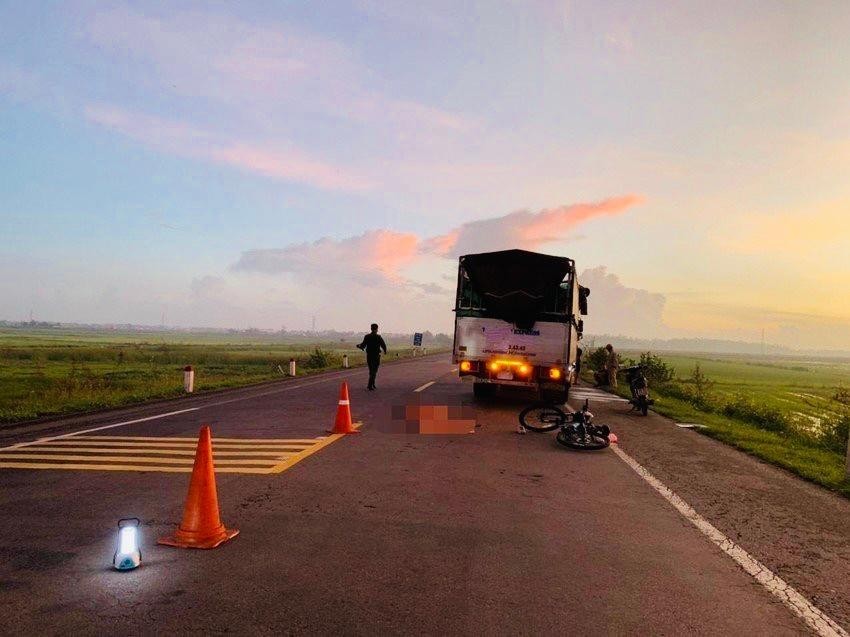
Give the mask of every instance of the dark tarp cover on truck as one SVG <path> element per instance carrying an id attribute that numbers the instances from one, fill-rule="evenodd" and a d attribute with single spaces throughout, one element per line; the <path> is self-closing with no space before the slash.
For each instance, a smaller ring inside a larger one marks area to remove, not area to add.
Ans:
<path id="1" fill-rule="evenodd" d="M 552 295 L 573 268 L 572 259 L 541 254 L 522 250 L 514 249 L 502 251 L 467 255 L 461 258 L 461 263 L 469 278 L 471 286 L 481 295 L 484 305 L 493 315 L 516 324 L 519 328 L 530 328 L 544 307 L 545 300 Z"/>

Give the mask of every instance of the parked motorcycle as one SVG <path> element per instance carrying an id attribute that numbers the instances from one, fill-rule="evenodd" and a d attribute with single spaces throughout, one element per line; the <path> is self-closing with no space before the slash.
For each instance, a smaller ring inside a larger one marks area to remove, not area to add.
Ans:
<path id="1" fill-rule="evenodd" d="M 642 365 L 635 365 L 624 369 L 631 393 L 632 399 L 629 401 L 632 406 L 632 410 L 640 411 L 642 415 L 646 416 L 649 408 L 654 402 L 649 393 L 648 381 L 645 372 L 645 367 Z"/>

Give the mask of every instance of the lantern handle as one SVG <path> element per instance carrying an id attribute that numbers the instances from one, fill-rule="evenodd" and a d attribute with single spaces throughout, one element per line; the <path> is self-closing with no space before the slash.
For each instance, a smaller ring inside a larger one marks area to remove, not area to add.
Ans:
<path id="1" fill-rule="evenodd" d="M 131 517 L 129 518 L 123 518 L 118 521 L 118 529 L 123 528 L 126 526 L 134 526 L 138 527 L 141 523 L 140 519 L 136 517 Z M 126 523 L 132 522 L 135 521 L 135 525 L 127 524 L 123 524 Z"/>

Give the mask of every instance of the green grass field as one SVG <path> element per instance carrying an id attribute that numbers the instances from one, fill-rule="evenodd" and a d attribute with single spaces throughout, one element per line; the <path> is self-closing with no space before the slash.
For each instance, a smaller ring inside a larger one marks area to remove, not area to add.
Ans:
<path id="1" fill-rule="evenodd" d="M 809 480 L 850 496 L 850 482 L 844 478 L 845 454 L 850 416 L 850 403 L 847 391 L 850 387 L 850 361 L 822 358 L 756 357 L 724 355 L 671 354 L 661 353 L 660 360 L 674 369 L 673 380 L 667 383 L 651 383 L 651 391 L 656 401 L 655 410 L 678 421 L 702 424 L 701 432 L 795 473 Z M 709 383 L 700 396 L 693 380 L 693 371 L 697 364 Z M 623 352 L 623 358 L 639 358 L 639 352 Z M 629 388 L 621 381 L 618 393 L 626 395 Z"/>
<path id="2" fill-rule="evenodd" d="M 124 405 L 182 394 L 183 366 L 192 365 L 195 370 L 195 391 L 240 386 L 284 377 L 277 365 L 287 371 L 290 358 L 296 358 L 298 376 L 341 367 L 343 354 L 348 354 L 351 366 L 365 364 L 364 354 L 355 347 L 357 340 L 310 342 L 308 338 L 235 334 L 136 333 L 120 333 L 62 330 L 0 329 L 0 424 L 56 415 Z M 389 341 L 390 359 L 412 355 L 410 342 Z M 323 353 L 316 357 L 316 347 Z"/>
<path id="3" fill-rule="evenodd" d="M 719 400 L 732 400 L 741 393 L 759 402 L 779 409 L 801 420 L 808 420 L 815 426 L 820 423 L 824 416 L 835 412 L 839 405 L 832 399 L 838 387 L 850 387 L 850 361 L 819 359 L 769 359 L 749 360 L 743 357 L 727 356 L 701 356 L 682 354 L 663 354 L 662 358 L 676 370 L 676 377 L 687 380 L 697 362 L 705 375 L 715 382 L 713 390 Z"/>

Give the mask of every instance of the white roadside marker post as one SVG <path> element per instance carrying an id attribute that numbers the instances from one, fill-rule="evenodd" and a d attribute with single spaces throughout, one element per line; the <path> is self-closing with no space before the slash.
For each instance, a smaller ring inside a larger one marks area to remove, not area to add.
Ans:
<path id="1" fill-rule="evenodd" d="M 194 371 L 191 365 L 187 365 L 184 369 L 184 391 L 187 393 L 192 393 L 194 388 Z"/>
<path id="2" fill-rule="evenodd" d="M 344 354 L 342 358 L 342 362 L 343 368 L 349 368 L 349 359 L 348 354 Z"/>
<path id="3" fill-rule="evenodd" d="M 296 362 L 294 358 L 291 358 L 289 362 L 289 376 L 293 376 L 292 377 L 296 376 Z"/>

